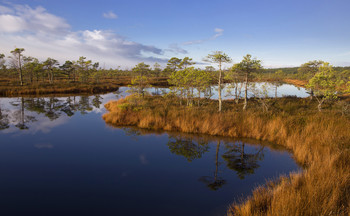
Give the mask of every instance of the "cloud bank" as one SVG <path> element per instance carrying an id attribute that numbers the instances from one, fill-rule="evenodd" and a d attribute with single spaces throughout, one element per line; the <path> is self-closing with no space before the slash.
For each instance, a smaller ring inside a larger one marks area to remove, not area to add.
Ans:
<path id="1" fill-rule="evenodd" d="M 124 37 L 111 31 L 98 29 L 90 30 L 72 31 L 70 26 L 65 19 L 52 14 L 42 7 L 33 8 L 26 5 L 10 5 L 0 5 L 0 52 L 9 55 L 10 51 L 17 47 L 26 48 L 25 55 L 30 55 L 39 58 L 43 60 L 49 57 L 55 58 L 62 62 L 66 60 L 76 60 L 80 56 L 84 56 L 95 61 L 99 61 L 101 65 L 105 64 L 108 67 L 115 67 L 119 66 L 126 67 L 132 66 L 141 61 L 152 62 L 156 61 L 161 62 L 167 61 L 162 58 L 163 50 L 154 46 L 146 45 L 128 40 Z M 110 12 L 103 15 L 111 20 L 117 18 L 116 14 Z"/>

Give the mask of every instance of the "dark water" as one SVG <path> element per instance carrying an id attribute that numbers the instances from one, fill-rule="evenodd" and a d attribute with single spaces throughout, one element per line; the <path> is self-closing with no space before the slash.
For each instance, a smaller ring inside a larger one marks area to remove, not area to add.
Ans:
<path id="1" fill-rule="evenodd" d="M 236 199 L 249 195 L 254 187 L 268 179 L 299 169 L 289 153 L 282 149 L 275 149 L 270 145 L 253 140 L 235 140 L 216 137 L 146 131 L 138 130 L 134 128 L 114 128 L 105 124 L 101 117 L 104 111 L 103 104 L 111 99 L 116 99 L 116 95 L 112 93 L 100 96 L 29 98 L 0 98 L 0 174 L 0 215 L 177 215 L 224 215 L 228 205 Z"/>

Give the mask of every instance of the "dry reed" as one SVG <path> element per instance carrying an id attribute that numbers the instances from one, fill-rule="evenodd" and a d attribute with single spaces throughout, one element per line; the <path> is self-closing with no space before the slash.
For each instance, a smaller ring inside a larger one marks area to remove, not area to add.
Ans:
<path id="1" fill-rule="evenodd" d="M 286 147 L 292 151 L 297 162 L 306 167 L 302 173 L 292 173 L 287 177 L 282 177 L 276 181 L 271 181 L 266 184 L 255 189 L 252 196 L 248 198 L 245 202 L 232 204 L 228 210 L 228 215 L 349 215 L 350 197 L 350 121 L 348 117 L 341 115 L 330 107 L 322 113 L 314 111 L 315 104 L 308 99 L 288 98 L 283 98 L 276 101 L 274 107 L 270 113 L 262 113 L 256 104 L 251 105 L 250 110 L 245 112 L 240 111 L 240 107 L 229 101 L 225 103 L 224 111 L 219 114 L 216 110 L 216 103 L 212 101 L 201 101 L 205 106 L 191 108 L 178 106 L 175 100 L 158 97 L 152 97 L 141 99 L 132 96 L 115 101 L 111 101 L 104 106 L 110 111 L 102 116 L 108 124 L 123 126 L 136 126 L 142 128 L 207 134 L 233 137 L 252 138 L 269 141 Z"/>

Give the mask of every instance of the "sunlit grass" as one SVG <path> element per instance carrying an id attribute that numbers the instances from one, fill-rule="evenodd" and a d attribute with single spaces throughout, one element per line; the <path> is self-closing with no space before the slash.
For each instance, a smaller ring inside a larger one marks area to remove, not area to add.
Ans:
<path id="1" fill-rule="evenodd" d="M 179 105 L 177 98 L 147 97 L 143 99 L 132 96 L 115 101 L 111 101 L 105 105 L 109 112 L 102 117 L 106 122 L 113 125 L 127 126 L 136 126 L 141 128 L 176 131 L 191 133 L 198 133 L 231 137 L 243 137 L 269 141 L 286 147 L 291 150 L 297 162 L 303 165 L 305 169 L 302 173 L 292 173 L 287 177 L 282 177 L 276 181 L 271 181 L 266 184 L 255 189 L 252 196 L 243 202 L 232 204 L 228 210 L 228 215 L 348 215 L 350 202 L 350 118 L 342 113 L 329 103 L 321 113 L 316 110 L 317 104 L 308 98 L 301 99 L 292 97 L 275 100 L 269 112 L 263 112 L 257 103 L 251 100 L 248 111 L 241 111 L 241 105 L 237 105 L 232 101 L 225 101 L 222 113 L 217 113 L 217 101 L 207 100 L 201 100 L 201 106 L 188 107 Z"/>

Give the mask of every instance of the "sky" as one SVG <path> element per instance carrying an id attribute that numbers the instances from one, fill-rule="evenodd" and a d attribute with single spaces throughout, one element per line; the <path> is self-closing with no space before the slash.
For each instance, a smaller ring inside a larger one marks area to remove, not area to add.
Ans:
<path id="1" fill-rule="evenodd" d="M 212 1 L 200 0 L 48 0 L 0 0 L 0 52 L 8 56 L 13 48 L 25 48 L 24 56 L 32 56 L 44 60 L 49 57 L 57 59 L 62 63 L 67 60 L 77 60 L 82 55 L 106 68 L 131 68 L 141 61 L 152 65 L 157 62 L 164 66 L 171 57 L 183 58 L 187 56 L 191 58 L 201 67 L 206 66 L 202 59 L 214 51 L 222 51 L 232 58 L 230 65 L 240 62 L 245 54 L 249 54 L 261 60 L 264 67 L 269 68 L 298 66 L 310 60 L 324 60 L 335 66 L 350 66 L 350 0 L 218 0 Z"/>

